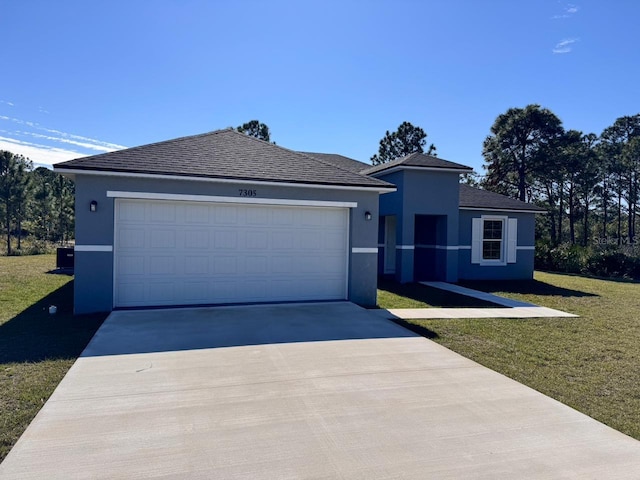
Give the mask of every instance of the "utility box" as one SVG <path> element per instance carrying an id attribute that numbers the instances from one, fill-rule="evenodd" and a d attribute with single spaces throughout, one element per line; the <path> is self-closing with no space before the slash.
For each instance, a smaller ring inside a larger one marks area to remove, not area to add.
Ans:
<path id="1" fill-rule="evenodd" d="M 61 248 L 57 248 L 57 259 L 56 264 L 57 268 L 68 270 L 74 270 L 74 248 L 65 248 L 59 247 Z"/>

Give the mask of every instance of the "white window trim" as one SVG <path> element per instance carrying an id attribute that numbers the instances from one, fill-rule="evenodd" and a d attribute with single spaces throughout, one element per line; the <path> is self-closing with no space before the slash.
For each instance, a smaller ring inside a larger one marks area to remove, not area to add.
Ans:
<path id="1" fill-rule="evenodd" d="M 489 215 L 481 215 L 480 246 L 480 266 L 503 266 L 507 265 L 507 232 L 508 218 L 507 216 Z M 483 258 L 483 244 L 485 240 L 483 236 L 484 230 L 484 221 L 495 221 L 497 220 L 502 222 L 501 251 L 500 259 L 491 260 Z"/>
<path id="2" fill-rule="evenodd" d="M 517 245 L 518 229 L 518 219 L 502 215 L 484 215 L 472 218 L 472 234 L 471 257 L 471 263 L 475 265 L 484 266 L 504 266 L 517 263 L 517 254 L 518 250 L 523 250 Z M 501 258 L 497 260 L 482 259 L 483 247 L 484 221 L 492 221 L 502 221 L 502 239 Z"/>
<path id="3" fill-rule="evenodd" d="M 480 230 L 480 265 L 484 266 L 497 265 L 507 265 L 507 251 L 506 247 L 507 239 L 507 223 L 508 217 L 501 215 L 483 215 L 480 217 L 482 220 L 482 227 Z M 502 235 L 500 238 L 500 259 L 488 260 L 482 257 L 482 253 L 484 250 L 484 244 L 485 240 L 484 235 L 484 222 L 497 221 L 495 220 L 502 222 Z"/>

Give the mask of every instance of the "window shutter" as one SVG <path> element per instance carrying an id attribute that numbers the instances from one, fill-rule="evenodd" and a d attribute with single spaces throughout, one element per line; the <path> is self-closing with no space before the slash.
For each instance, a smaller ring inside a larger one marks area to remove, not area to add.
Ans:
<path id="1" fill-rule="evenodd" d="M 509 218 L 507 228 L 507 263 L 516 263 L 517 243 L 517 219 L 513 218 Z"/>
<path id="2" fill-rule="evenodd" d="M 471 264 L 481 264 L 482 240 L 482 218 L 472 218 L 472 231 L 471 254 Z"/>

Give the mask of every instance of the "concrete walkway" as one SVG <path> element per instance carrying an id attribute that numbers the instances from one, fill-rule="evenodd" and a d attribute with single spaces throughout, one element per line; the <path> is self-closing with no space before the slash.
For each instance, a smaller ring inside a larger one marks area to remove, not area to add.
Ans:
<path id="1" fill-rule="evenodd" d="M 427 479 L 636 479 L 640 470 L 640 443 L 564 405 L 354 305 L 341 303 L 113 312 L 0 467 L 1 479 L 249 479 Z"/>
<path id="2" fill-rule="evenodd" d="M 558 318 L 579 317 L 576 315 L 553 309 L 502 297 L 488 293 L 475 290 L 444 282 L 420 282 L 424 285 L 471 297 L 503 306 L 504 308 L 429 308 L 407 309 L 390 309 L 385 311 L 398 318 L 405 319 L 436 319 L 469 318 L 541 318 L 545 317 Z"/>

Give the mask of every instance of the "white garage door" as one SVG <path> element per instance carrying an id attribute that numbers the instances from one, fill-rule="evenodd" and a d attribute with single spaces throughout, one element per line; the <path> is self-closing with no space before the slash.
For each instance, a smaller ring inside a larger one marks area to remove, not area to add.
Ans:
<path id="1" fill-rule="evenodd" d="M 115 307 L 311 300 L 346 299 L 348 209 L 341 208 L 274 206 L 174 201 L 117 199 L 116 203 L 115 266 Z"/>

